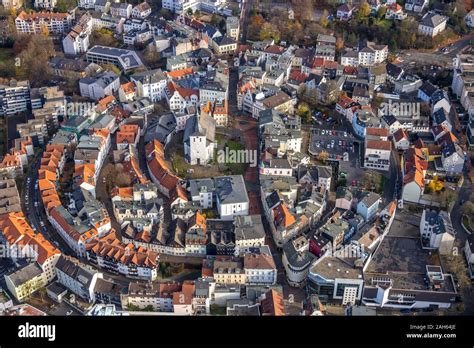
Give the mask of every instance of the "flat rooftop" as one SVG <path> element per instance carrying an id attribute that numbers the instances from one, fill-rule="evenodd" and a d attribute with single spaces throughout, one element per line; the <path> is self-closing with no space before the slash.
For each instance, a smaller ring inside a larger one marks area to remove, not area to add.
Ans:
<path id="1" fill-rule="evenodd" d="M 328 257 L 323 258 L 322 260 L 311 267 L 310 272 L 314 274 L 318 274 L 323 277 L 327 279 L 339 279 L 343 278 L 352 279 L 362 279 L 362 268 L 354 268 L 354 264 L 355 258 L 346 258 L 342 259 L 337 257 Z"/>
<path id="2" fill-rule="evenodd" d="M 412 225 L 410 220 L 404 220 L 400 226 L 400 219 L 405 219 L 403 211 L 401 216 L 397 215 L 388 234 L 385 237 L 374 254 L 365 272 L 364 277 L 367 285 L 370 285 L 373 277 L 381 277 L 388 276 L 393 282 L 393 288 L 401 289 L 420 290 L 427 290 L 429 289 L 426 271 L 426 266 L 442 266 L 438 252 L 423 249 L 422 246 L 418 228 Z M 445 291 L 449 292 L 454 291 L 453 284 L 446 275 L 441 291 Z"/>

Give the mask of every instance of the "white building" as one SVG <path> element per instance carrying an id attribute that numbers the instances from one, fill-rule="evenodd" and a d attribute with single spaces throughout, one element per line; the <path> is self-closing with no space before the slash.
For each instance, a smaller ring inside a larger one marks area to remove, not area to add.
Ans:
<path id="1" fill-rule="evenodd" d="M 95 301 L 94 289 L 98 278 L 103 278 L 103 273 L 93 272 L 63 256 L 62 255 L 56 264 L 57 281 L 79 297 L 91 303 Z"/>
<path id="2" fill-rule="evenodd" d="M 228 88 L 224 84 L 219 81 L 212 81 L 214 82 L 209 82 L 200 87 L 200 102 L 203 103 L 210 101 L 212 102 L 219 101 L 227 100 L 228 92 Z"/>
<path id="3" fill-rule="evenodd" d="M 237 41 L 239 40 L 240 26 L 240 21 L 239 17 L 230 16 L 232 17 L 226 17 L 226 34 L 230 37 Z"/>
<path id="4" fill-rule="evenodd" d="M 34 3 L 34 7 L 36 8 L 48 10 L 52 11 L 56 5 L 57 4 L 57 0 L 35 0 Z"/>
<path id="5" fill-rule="evenodd" d="M 405 4 L 405 8 L 407 11 L 411 11 L 419 13 L 421 13 L 428 4 L 429 2 L 429 0 L 407 0 Z"/>
<path id="6" fill-rule="evenodd" d="M 212 208 L 213 204 L 214 188 L 214 183 L 213 179 L 198 179 L 194 180 L 189 180 L 189 187 L 188 189 L 190 193 L 193 202 L 198 202 L 203 209 L 207 209 Z"/>
<path id="7" fill-rule="evenodd" d="M 38 34 L 42 33 L 51 34 L 60 34 L 68 32 L 71 28 L 74 17 L 68 13 L 39 12 L 27 13 L 23 11 L 16 17 L 15 22 L 17 32 L 28 34 Z"/>
<path id="8" fill-rule="evenodd" d="M 365 47 L 359 50 L 358 55 L 358 61 L 359 65 L 368 66 L 379 64 L 385 62 L 388 56 L 388 45 L 377 45 L 372 42 L 367 42 Z"/>
<path id="9" fill-rule="evenodd" d="M 322 298 L 329 300 L 337 300 L 342 302 L 342 304 L 356 304 L 362 297 L 364 280 L 362 278 L 362 268 L 357 268 L 346 261 L 350 260 L 331 256 L 323 256 L 315 261 L 311 266 L 308 277 L 308 287 Z"/>
<path id="10" fill-rule="evenodd" d="M 385 140 L 373 140 L 366 137 L 365 142 L 364 168 L 380 170 L 384 171 L 388 171 L 390 167 L 390 160 L 392 145 L 391 141 Z"/>
<path id="11" fill-rule="evenodd" d="M 215 146 L 215 130 L 216 122 L 211 116 L 204 114 L 203 115 L 190 117 L 186 122 L 183 139 L 184 145 L 185 160 L 189 163 L 195 165 L 205 165 L 213 158 Z"/>
<path id="12" fill-rule="evenodd" d="M 186 13 L 190 8 L 193 12 L 196 11 L 199 7 L 200 0 L 163 0 L 162 3 L 162 8 L 169 10 L 175 13 L 180 14 Z"/>
<path id="13" fill-rule="evenodd" d="M 424 15 L 419 24 L 418 29 L 418 33 L 422 35 L 431 36 L 429 37 L 434 37 L 446 29 L 447 22 L 448 18 L 432 12 L 429 12 Z"/>
<path id="14" fill-rule="evenodd" d="M 292 176 L 293 170 L 288 159 L 286 158 L 273 158 L 266 162 L 261 161 L 260 168 L 260 174 L 264 175 L 281 176 Z"/>
<path id="15" fill-rule="evenodd" d="M 420 222 L 420 233 L 422 238 L 426 243 L 426 245 L 430 248 L 438 249 L 440 254 L 445 255 L 451 254 L 455 237 L 455 233 L 449 215 L 446 211 L 435 212 L 435 211 L 424 210 Z"/>
<path id="16" fill-rule="evenodd" d="M 133 7 L 131 14 L 132 17 L 135 18 L 141 18 L 143 19 L 147 17 L 151 14 L 151 9 L 150 5 L 146 2 L 143 2 Z"/>
<path id="17" fill-rule="evenodd" d="M 265 245 L 265 233 L 260 215 L 251 215 L 247 216 L 234 216 L 235 233 L 235 237 L 236 253 L 240 254 L 244 252 L 250 248 L 256 248 Z"/>
<path id="18" fill-rule="evenodd" d="M 365 221 L 371 221 L 377 214 L 381 200 L 381 196 L 373 192 L 369 192 L 357 205 L 357 213 L 363 217 Z"/>
<path id="19" fill-rule="evenodd" d="M 275 263 L 272 256 L 264 253 L 259 254 L 249 254 L 244 256 L 244 268 L 247 280 L 247 284 L 258 285 L 272 285 L 276 283 L 277 279 L 277 271 Z"/>
<path id="20" fill-rule="evenodd" d="M 173 293 L 181 290 L 181 285 L 178 283 L 162 283 L 158 284 L 154 283 L 150 284 L 138 283 L 130 282 L 127 294 L 121 294 L 121 303 L 123 308 L 127 308 L 129 306 L 134 306 L 140 309 L 144 309 L 150 306 L 157 312 L 173 312 Z"/>
<path id="21" fill-rule="evenodd" d="M 113 17 L 117 17 L 128 18 L 131 16 L 132 12 L 132 5 L 127 3 L 113 2 L 110 7 L 110 13 Z"/>
<path id="22" fill-rule="evenodd" d="M 87 52 L 89 45 L 89 37 L 91 33 L 92 27 L 92 19 L 90 15 L 86 12 L 81 18 L 75 26 L 71 30 L 66 37 L 62 41 L 64 53 L 67 55 L 78 55 Z"/>
<path id="23" fill-rule="evenodd" d="M 223 176 L 214 178 L 217 206 L 221 219 L 229 220 L 238 215 L 249 215 L 249 200 L 243 177 L 240 175 L 234 175 L 232 176 Z"/>
<path id="24" fill-rule="evenodd" d="M 159 101 L 164 98 L 166 93 L 167 79 L 161 69 L 154 69 L 141 72 L 131 75 L 131 81 L 135 83 L 137 87 L 137 92 L 139 97 L 148 98 L 154 103 Z"/>
<path id="25" fill-rule="evenodd" d="M 120 81 L 119 76 L 109 70 L 94 77 L 86 77 L 79 80 L 79 84 L 81 96 L 89 98 L 95 100 L 99 100 L 103 98 L 107 95 L 112 95 L 119 90 L 120 86 Z"/>
<path id="26" fill-rule="evenodd" d="M 167 100 L 169 107 L 172 111 L 184 111 L 187 107 L 192 106 L 197 107 L 199 100 L 199 90 L 190 88 L 183 88 L 179 86 L 172 82 L 168 82 L 166 89 L 165 96 Z"/>
<path id="27" fill-rule="evenodd" d="M 30 107 L 31 103 L 30 86 L 29 81 L 20 81 L 12 80 L 7 84 L 0 84 L 0 116 L 11 115 L 20 112 L 26 111 Z"/>

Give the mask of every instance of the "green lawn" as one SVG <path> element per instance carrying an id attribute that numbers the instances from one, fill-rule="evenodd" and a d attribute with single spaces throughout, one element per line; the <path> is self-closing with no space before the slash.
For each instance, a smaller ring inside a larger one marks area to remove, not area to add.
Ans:
<path id="1" fill-rule="evenodd" d="M 225 164 L 228 169 L 231 173 L 233 175 L 243 175 L 248 165 L 248 163 L 230 163 L 226 162 Z M 227 148 L 230 150 L 235 151 L 244 150 L 245 146 L 242 144 L 236 141 L 234 141 L 230 140 L 226 142 L 224 150 Z"/>
<path id="2" fill-rule="evenodd" d="M 183 156 L 176 154 L 174 154 L 172 162 L 173 169 L 174 169 L 178 176 L 184 176 L 187 174 L 187 170 L 191 167 L 190 166 L 185 160 Z"/>

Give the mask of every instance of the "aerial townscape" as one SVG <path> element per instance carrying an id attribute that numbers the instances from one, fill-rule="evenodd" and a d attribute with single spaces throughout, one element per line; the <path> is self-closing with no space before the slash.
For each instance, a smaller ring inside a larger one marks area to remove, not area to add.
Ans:
<path id="1" fill-rule="evenodd" d="M 472 1 L 402 0 L 1 0 L 0 20 L 0 316 L 370 316 L 457 315 L 474 314 L 474 169 L 474 12 Z"/>

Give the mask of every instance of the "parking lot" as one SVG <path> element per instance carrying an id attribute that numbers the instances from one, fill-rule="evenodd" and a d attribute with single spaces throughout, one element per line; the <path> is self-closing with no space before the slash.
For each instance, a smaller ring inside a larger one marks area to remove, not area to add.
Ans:
<path id="1" fill-rule="evenodd" d="M 338 130 L 330 130 L 312 128 L 311 131 L 311 135 L 309 147 L 309 153 L 317 157 L 322 151 L 328 152 L 328 160 L 336 160 L 349 161 L 349 159 L 355 153 L 354 138 L 352 134 L 346 131 Z"/>

